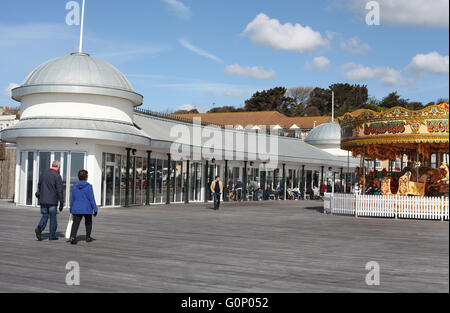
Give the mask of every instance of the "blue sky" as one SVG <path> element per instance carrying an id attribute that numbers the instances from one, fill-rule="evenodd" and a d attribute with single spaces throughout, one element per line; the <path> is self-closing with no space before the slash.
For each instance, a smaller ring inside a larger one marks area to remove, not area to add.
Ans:
<path id="1" fill-rule="evenodd" d="M 443 0 L 379 0 L 380 14 L 380 25 L 370 26 L 366 24 L 366 0 L 312 1 L 290 0 L 269 1 L 265 0 L 141 0 L 125 1 L 87 0 L 84 51 L 113 64 L 125 74 L 138 92 L 144 95 L 144 108 L 159 111 L 195 107 L 204 112 L 214 106 L 234 105 L 239 106 L 256 91 L 277 86 L 312 86 L 327 87 L 331 84 L 344 82 L 368 85 L 370 95 L 380 98 L 396 90 L 402 97 L 425 103 L 449 96 L 449 0 Z M 58 0 L 33 1 L 17 0 L 2 2 L 0 13 L 0 106 L 18 105 L 7 96 L 9 88 L 21 84 L 28 73 L 45 61 L 77 50 L 79 27 L 66 25 L 66 1 Z"/>

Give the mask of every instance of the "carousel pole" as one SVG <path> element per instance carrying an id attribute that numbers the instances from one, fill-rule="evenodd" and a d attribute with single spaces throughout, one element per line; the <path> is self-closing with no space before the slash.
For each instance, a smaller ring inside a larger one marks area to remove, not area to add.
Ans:
<path id="1" fill-rule="evenodd" d="M 350 152 L 348 149 L 347 153 L 348 151 L 347 158 L 347 172 L 345 181 L 345 185 L 346 183 L 345 188 L 346 192 L 350 193 L 351 191 L 351 184 L 350 182 L 350 187 L 349 185 L 349 181 L 350 181 L 349 177 L 350 173 Z M 348 185 L 350 188 L 350 190 L 347 191 L 347 187 Z"/>
<path id="2" fill-rule="evenodd" d="M 420 195 L 419 194 L 418 186 L 419 180 L 419 153 L 417 148 L 416 153 L 416 196 Z"/>
<path id="3" fill-rule="evenodd" d="M 362 194 L 365 195 L 366 193 L 366 164 L 365 162 L 366 148 L 364 145 L 363 152 L 363 189 Z"/>

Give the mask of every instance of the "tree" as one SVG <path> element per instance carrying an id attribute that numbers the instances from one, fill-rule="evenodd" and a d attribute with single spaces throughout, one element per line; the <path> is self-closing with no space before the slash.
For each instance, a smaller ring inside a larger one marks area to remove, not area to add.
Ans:
<path id="1" fill-rule="evenodd" d="M 408 104 L 408 100 L 404 99 L 400 97 L 397 92 L 391 92 L 388 96 L 384 97 L 381 102 L 380 105 L 381 106 L 388 109 L 390 108 L 397 107 L 397 106 L 407 108 Z"/>
<path id="2" fill-rule="evenodd" d="M 311 115 L 312 107 L 316 108 L 315 113 L 319 112 L 320 113 L 316 115 L 327 115 L 332 111 L 327 108 L 330 107 L 331 109 L 331 91 L 327 89 L 316 87 L 312 92 L 310 97 L 307 102 L 307 107 L 306 105 L 305 111 L 310 117 Z"/>
<path id="3" fill-rule="evenodd" d="M 360 108 L 366 104 L 369 98 L 368 93 L 368 89 L 366 85 L 352 85 L 345 83 L 344 85 L 343 83 L 330 85 L 330 90 L 334 91 L 335 97 L 335 115 L 342 115 L 348 112 L 353 111 Z M 330 109 L 331 112 L 331 106 Z"/>
<path id="4" fill-rule="evenodd" d="M 406 107 L 407 109 L 412 110 L 419 110 L 423 108 L 424 108 L 423 104 L 420 102 L 409 102 Z"/>
<path id="5" fill-rule="evenodd" d="M 320 111 L 317 107 L 313 106 L 308 106 L 305 110 L 305 116 L 321 116 L 321 112 Z"/>
<path id="6" fill-rule="evenodd" d="M 233 106 L 225 106 L 223 107 L 217 107 L 212 109 L 207 112 L 210 113 L 220 113 L 233 112 L 237 112 L 242 109 L 238 109 Z"/>
<path id="7" fill-rule="evenodd" d="M 174 112 L 173 114 L 199 114 L 199 111 L 198 110 L 194 108 L 195 109 L 189 110 L 179 110 Z"/>
<path id="8" fill-rule="evenodd" d="M 277 111 L 286 115 L 291 116 L 291 111 L 295 106 L 296 102 L 293 98 L 286 96 L 287 89 L 283 87 L 276 87 L 271 89 L 257 92 L 249 99 L 245 101 L 245 106 L 243 110 L 252 112 L 253 111 Z"/>
<path id="9" fill-rule="evenodd" d="M 315 106 L 321 113 L 321 115 L 331 115 L 332 109 L 332 91 L 334 91 L 335 97 L 335 117 L 363 107 L 368 100 L 368 90 L 366 85 L 353 85 L 340 83 L 331 85 L 328 89 L 318 88 L 314 89 L 308 101 L 308 106 Z"/>
<path id="10" fill-rule="evenodd" d="M 290 88 L 287 92 L 287 96 L 293 98 L 296 102 L 295 106 L 292 109 L 290 113 L 291 116 L 302 116 L 304 115 L 308 100 L 309 100 L 312 93 L 314 89 L 314 87 L 306 87 L 298 86 L 300 87 L 296 87 Z"/>

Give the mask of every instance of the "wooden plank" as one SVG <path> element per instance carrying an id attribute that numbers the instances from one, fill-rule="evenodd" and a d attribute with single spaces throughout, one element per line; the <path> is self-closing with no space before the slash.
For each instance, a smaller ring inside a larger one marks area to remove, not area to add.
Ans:
<path id="1" fill-rule="evenodd" d="M 199 204 L 108 209 L 101 209 L 98 217 L 94 219 L 94 236 L 98 240 L 90 245 L 81 240 L 78 246 L 71 246 L 61 239 L 56 242 L 36 242 L 33 231 L 40 217 L 39 209 L 15 207 L 5 202 L 0 202 L 0 292 L 258 292 L 449 292 L 449 239 L 448 224 L 444 222 L 363 218 L 321 214 L 322 201 L 262 201 L 242 203 L 225 203 L 218 212 L 211 210 L 210 205 Z M 65 285 L 65 266 L 68 261 L 78 261 L 81 267 L 81 287 L 69 287 Z M 370 261 L 378 261 L 381 267 L 381 286 L 370 287 L 365 284 L 365 264 Z M 59 233 L 63 236 L 69 215 L 64 211 L 59 217 Z M 84 235 L 84 225 L 80 225 L 79 236 Z"/>

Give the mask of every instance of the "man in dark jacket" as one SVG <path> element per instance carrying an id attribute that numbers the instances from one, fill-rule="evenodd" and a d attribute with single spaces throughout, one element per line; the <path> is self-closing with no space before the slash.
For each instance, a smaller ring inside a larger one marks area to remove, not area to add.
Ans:
<path id="1" fill-rule="evenodd" d="M 50 219 L 50 233 L 49 240 L 59 240 L 56 235 L 57 227 L 57 208 L 59 202 L 59 211 L 61 212 L 64 208 L 63 185 L 62 179 L 59 173 L 60 167 L 60 162 L 56 160 L 52 162 L 52 168 L 42 174 L 39 180 L 38 187 L 38 195 L 41 212 L 42 217 L 39 224 L 35 230 L 36 236 L 39 241 L 42 241 L 42 232 L 46 227 L 49 217 Z"/>
<path id="2" fill-rule="evenodd" d="M 236 180 L 235 188 L 236 194 L 236 201 L 242 201 L 242 196 L 243 184 L 238 177 Z"/>

